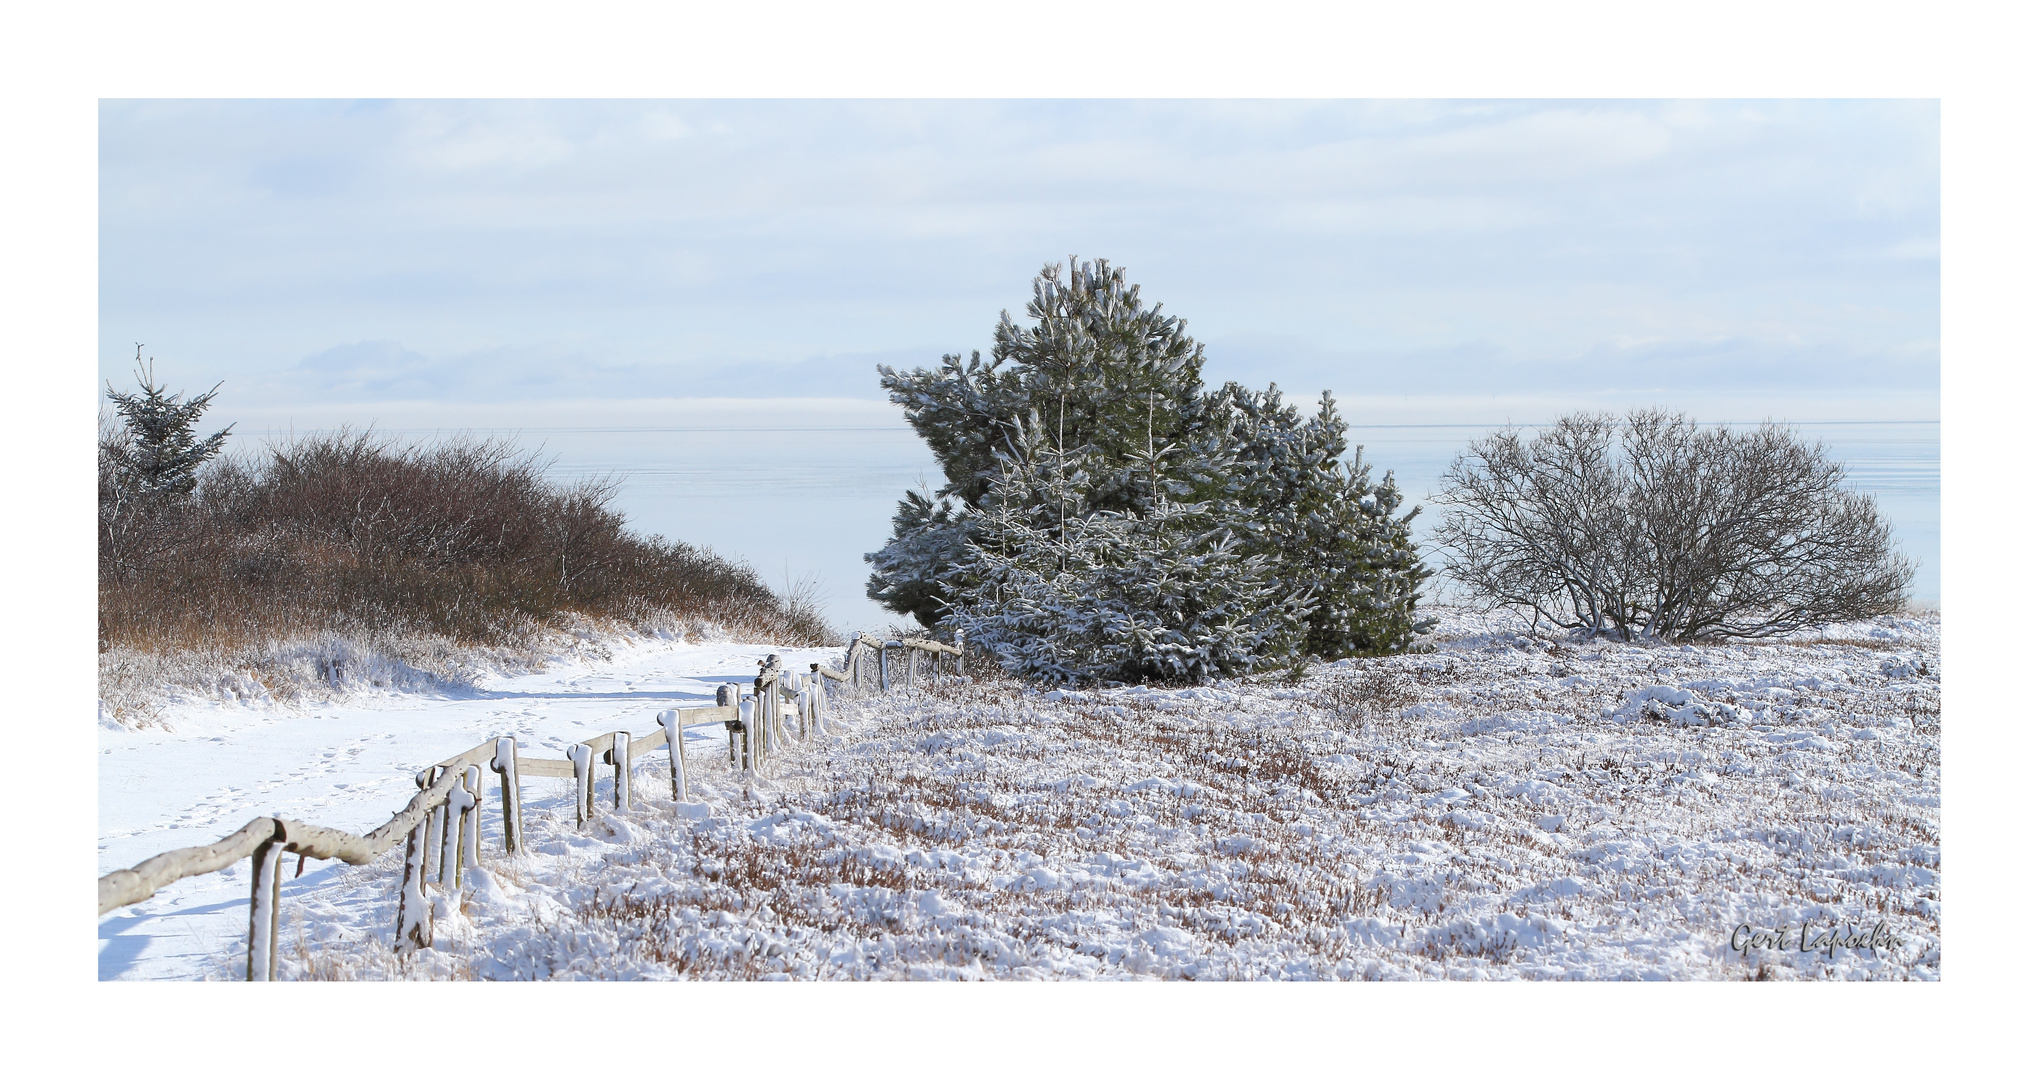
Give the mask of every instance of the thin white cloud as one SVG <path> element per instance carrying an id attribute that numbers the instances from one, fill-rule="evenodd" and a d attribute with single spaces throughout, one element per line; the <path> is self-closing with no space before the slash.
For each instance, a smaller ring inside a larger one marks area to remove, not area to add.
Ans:
<path id="1" fill-rule="evenodd" d="M 1932 102 L 1198 102 L 832 101 L 490 102 L 107 102 L 101 113 L 102 370 L 123 376 L 122 341 L 152 340 L 181 363 L 261 394 L 557 394 L 566 381 L 615 386 L 636 378 L 719 380 L 746 365 L 785 371 L 825 358 L 984 348 L 999 308 L 1021 308 L 1032 271 L 1070 254 L 1112 257 L 1213 347 L 1214 361 L 1284 383 L 1339 369 L 1346 393 L 1439 377 L 1438 359 L 1451 357 L 1448 382 L 1506 381 L 1537 370 L 1584 395 L 1632 384 L 1646 364 L 1670 366 L 1664 385 L 1871 392 L 1938 385 L 1938 109 Z M 812 378 L 854 393 L 858 380 L 824 364 Z M 401 363 L 372 361 L 362 343 L 399 343 Z M 333 365 L 322 383 L 297 366 L 313 355 Z"/>

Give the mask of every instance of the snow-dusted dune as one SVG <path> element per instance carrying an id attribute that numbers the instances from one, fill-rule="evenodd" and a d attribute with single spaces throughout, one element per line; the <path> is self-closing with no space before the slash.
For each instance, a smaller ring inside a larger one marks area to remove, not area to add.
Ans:
<path id="1" fill-rule="evenodd" d="M 416 794 L 416 770 L 495 736 L 515 735 L 527 754 L 556 755 L 567 744 L 618 729 L 647 734 L 661 709 L 711 703 L 715 683 L 752 680 L 764 655 L 777 652 L 793 664 L 841 660 L 841 649 L 792 649 L 729 643 L 698 645 L 643 638 L 613 639 L 594 656 L 556 656 L 540 674 L 479 679 L 475 691 L 435 695 L 363 691 L 334 704 L 294 707 L 271 704 L 175 703 L 162 712 L 160 725 L 137 731 L 102 724 L 99 759 L 99 872 L 125 868 L 166 850 L 213 841 L 264 813 L 363 833 L 387 820 Z M 100 978 L 185 978 L 229 974 L 231 955 L 245 956 L 249 879 L 245 861 L 227 871 L 179 882 L 145 901 L 101 919 Z M 285 906 L 326 889 L 340 864 L 314 864 L 284 886 Z M 724 745 L 723 731 L 690 728 L 690 749 L 703 758 Z M 549 803 L 553 785 L 539 780 L 525 784 L 540 814 Z"/>
<path id="2" fill-rule="evenodd" d="M 1648 648 L 1523 636 L 1499 620 L 1448 618 L 1433 653 L 1317 668 L 1302 682 L 1044 693 L 994 681 L 837 701 L 838 735 L 789 748 L 749 797 L 721 757 L 721 731 L 695 732 L 696 802 L 677 807 L 656 784 L 640 784 L 641 805 L 575 829 L 560 780 L 528 783 L 528 853 L 509 859 L 489 849 L 463 896 L 439 903 L 439 946 L 402 966 L 390 957 L 396 863 L 311 869 L 284 888 L 283 978 L 1224 978 L 1529 979 L 1939 978 L 1939 618 L 1882 618 L 1783 643 Z M 182 708 L 174 735 L 106 733 L 102 753 L 102 866 L 110 870 L 175 845 L 211 839 L 264 810 L 359 830 L 380 822 L 409 796 L 417 766 L 501 732 L 547 749 L 617 727 L 646 731 L 657 707 L 703 697 L 715 682 L 750 676 L 767 647 L 637 643 L 459 698 L 392 697 L 297 713 Z M 246 865 L 103 918 L 102 978 L 230 977 L 245 934 Z M 1358 666 L 1386 689 L 1357 711 L 1335 690 Z M 797 664 L 839 653 L 790 652 Z"/>

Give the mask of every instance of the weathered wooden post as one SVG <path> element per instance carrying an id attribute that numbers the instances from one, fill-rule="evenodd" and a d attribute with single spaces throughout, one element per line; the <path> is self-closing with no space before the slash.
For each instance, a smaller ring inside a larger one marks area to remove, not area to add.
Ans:
<path id="1" fill-rule="evenodd" d="M 501 789 L 505 852 L 511 855 L 522 849 L 521 790 L 516 761 L 516 742 L 514 737 L 499 737 L 489 767 L 498 774 Z"/>
<path id="2" fill-rule="evenodd" d="M 954 641 L 957 651 L 955 658 L 955 672 L 958 677 L 964 676 L 965 633 L 959 626 L 954 633 Z"/>
<path id="3" fill-rule="evenodd" d="M 400 953 L 431 947 L 433 939 L 430 907 L 424 898 L 425 864 L 430 842 L 428 818 L 412 829 L 407 843 L 404 874 L 399 897 L 395 950 Z"/>
<path id="4" fill-rule="evenodd" d="M 276 974 L 276 945 L 280 891 L 279 864 L 285 845 L 284 829 L 279 821 L 273 836 L 259 845 L 251 855 L 252 883 L 247 981 L 274 981 Z"/>
<path id="5" fill-rule="evenodd" d="M 447 804 L 447 830 L 441 852 L 441 869 L 440 880 L 442 884 L 450 882 L 453 889 L 458 890 L 461 884 L 462 846 L 463 828 L 469 826 L 470 811 L 479 802 L 467 787 L 464 776 L 450 788 Z"/>
<path id="6" fill-rule="evenodd" d="M 480 765 L 470 764 L 465 771 L 464 782 L 472 801 L 463 816 L 463 862 L 466 867 L 479 867 L 479 834 L 481 830 L 482 772 Z"/>
<path id="7" fill-rule="evenodd" d="M 746 718 L 746 726 L 751 736 L 751 745 L 754 752 L 753 761 L 755 766 L 761 768 L 765 749 L 765 737 L 769 724 L 769 708 L 764 664 L 760 661 L 760 672 L 753 681 L 751 700 L 754 704 L 751 715 Z"/>
<path id="8" fill-rule="evenodd" d="M 782 670 L 777 679 L 778 696 L 780 711 L 780 735 L 782 742 L 791 743 L 797 737 L 804 738 L 805 729 L 798 712 L 797 681 L 792 672 Z M 788 710 L 793 712 L 793 724 L 787 725 L 785 714 Z M 789 692 L 795 694 L 790 703 L 787 696 Z"/>
<path id="9" fill-rule="evenodd" d="M 756 751 L 756 730 L 760 725 L 756 717 L 759 711 L 758 699 L 754 696 L 744 698 L 738 703 L 739 714 L 738 725 L 742 752 L 741 769 L 747 780 L 758 766 Z"/>
<path id="10" fill-rule="evenodd" d="M 403 879 L 400 889 L 395 946 L 395 950 L 400 953 L 431 946 L 433 940 L 430 908 L 424 897 L 433 840 L 432 828 L 433 814 L 428 812 L 411 831 L 407 841 Z M 428 767 L 416 773 L 415 780 L 421 790 L 429 786 L 437 767 Z"/>
<path id="11" fill-rule="evenodd" d="M 429 831 L 429 849 L 426 861 L 428 869 L 436 868 L 436 880 L 442 883 L 446 881 L 446 868 L 441 857 L 447 825 L 447 806 L 443 802 L 432 810 L 428 819 Z M 443 772 L 444 766 L 435 765 L 426 767 L 422 775 L 421 787 L 436 781 Z"/>
<path id="12" fill-rule="evenodd" d="M 773 720 L 775 728 L 775 737 L 779 746 L 789 744 L 792 740 L 789 730 L 784 722 L 785 695 L 791 684 L 791 673 L 775 669 L 772 682 Z"/>
<path id="13" fill-rule="evenodd" d="M 421 873 L 430 874 L 433 862 L 433 850 L 437 842 L 431 838 L 436 837 L 437 810 L 428 811 L 419 827 L 427 830 L 421 857 Z M 427 766 L 416 774 L 414 778 L 418 787 L 423 790 L 436 778 L 437 766 Z"/>
<path id="14" fill-rule="evenodd" d="M 759 716 L 761 763 L 776 754 L 786 740 L 784 728 L 781 720 L 780 663 L 778 654 L 769 654 L 760 666 L 761 670 L 755 685 L 755 692 L 760 704 Z"/>
<path id="15" fill-rule="evenodd" d="M 684 732 L 680 724 L 678 710 L 669 709 L 659 714 L 658 720 L 666 735 L 674 798 L 676 802 L 685 800 L 688 796 L 688 782 L 683 744 Z"/>
<path id="16" fill-rule="evenodd" d="M 592 815 L 592 782 L 591 778 L 592 750 L 584 744 L 575 743 L 564 752 L 574 770 L 575 784 L 576 825 L 583 826 Z"/>
<path id="17" fill-rule="evenodd" d="M 879 660 L 879 688 L 881 692 L 889 691 L 889 669 L 888 660 L 889 642 L 880 642 L 878 646 Z"/>
<path id="18" fill-rule="evenodd" d="M 717 686 L 716 697 L 717 706 L 723 708 L 740 708 L 741 691 L 739 685 L 726 683 Z M 744 726 L 739 712 L 739 719 L 723 721 L 729 742 L 729 761 L 732 767 L 737 766 L 739 734 Z"/>
<path id="19" fill-rule="evenodd" d="M 620 811 L 630 810 L 630 735 L 626 730 L 613 733 L 611 748 L 603 753 L 603 762 L 614 766 L 614 807 Z"/>
<path id="20" fill-rule="evenodd" d="M 457 797 L 450 796 L 441 809 L 441 830 L 435 838 L 434 858 L 437 866 L 437 881 L 443 887 L 457 887 L 459 862 L 458 849 L 460 806 Z M 460 791 L 460 785 L 456 782 L 450 790 Z M 439 774 L 442 779 L 446 773 L 443 768 Z"/>

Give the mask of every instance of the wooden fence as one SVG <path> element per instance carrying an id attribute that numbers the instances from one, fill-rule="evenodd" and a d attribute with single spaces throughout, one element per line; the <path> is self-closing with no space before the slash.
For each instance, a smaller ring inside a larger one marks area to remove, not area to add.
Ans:
<path id="1" fill-rule="evenodd" d="M 964 638 L 959 630 L 954 646 L 920 638 L 885 641 L 871 639 L 858 632 L 853 635 L 845 661 L 849 683 L 859 687 L 874 685 L 881 691 L 890 690 L 893 679 L 891 656 L 896 650 L 903 661 L 902 684 L 907 687 L 913 686 L 919 656 L 925 655 L 930 674 L 939 674 L 942 656 L 953 656 L 955 674 L 961 674 Z"/>
<path id="2" fill-rule="evenodd" d="M 170 851 L 99 878 L 99 915 L 144 900 L 175 881 L 221 870 L 247 857 L 253 866 L 247 980 L 275 979 L 280 857 L 287 853 L 362 866 L 404 840 L 407 846 L 394 940 L 398 952 L 430 946 L 433 926 L 425 891 L 434 873 L 441 888 L 459 889 L 464 868 L 478 865 L 485 768 L 498 775 L 505 853 L 515 854 L 523 846 L 522 779 L 554 776 L 574 780 L 576 825 L 583 825 L 594 815 L 596 766 L 609 766 L 614 777 L 612 800 L 618 810 L 632 806 L 632 763 L 664 747 L 672 795 L 677 802 L 689 798 L 689 785 L 682 731 L 686 725 L 722 721 L 728 733 L 731 766 L 741 769 L 746 788 L 784 745 L 827 733 L 827 682 L 889 691 L 895 681 L 888 658 L 897 650 L 904 659 L 904 686 L 913 685 L 916 658 L 925 654 L 930 675 L 939 671 L 942 656 L 952 655 L 960 675 L 962 647 L 915 638 L 878 642 L 859 633 L 852 638 L 842 672 L 813 663 L 806 674 L 782 670 L 776 655 L 768 657 L 750 688 L 735 683 L 718 686 L 716 706 L 665 710 L 658 715 L 658 729 L 638 738 L 622 730 L 573 744 L 561 760 L 524 756 L 511 736 L 497 738 L 421 770 L 415 778 L 421 791 L 388 822 L 364 835 L 276 817 L 258 817 L 214 844 Z"/>

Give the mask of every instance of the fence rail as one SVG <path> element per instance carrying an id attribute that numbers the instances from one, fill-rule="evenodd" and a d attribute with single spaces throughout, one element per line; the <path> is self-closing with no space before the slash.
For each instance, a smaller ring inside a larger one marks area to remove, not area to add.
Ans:
<path id="1" fill-rule="evenodd" d="M 728 734 L 730 764 L 740 768 L 747 795 L 755 777 L 787 743 L 827 734 L 828 682 L 859 688 L 867 667 L 866 654 L 876 654 L 876 689 L 891 690 L 888 652 L 904 650 L 907 686 L 913 685 L 914 658 L 925 653 L 935 674 L 942 656 L 951 655 L 961 675 L 962 638 L 954 646 L 915 637 L 879 643 L 859 633 L 853 637 L 840 670 L 813 663 L 806 674 L 781 669 L 776 654 L 768 657 L 750 688 L 728 683 L 718 687 L 716 706 L 668 709 L 658 714 L 658 729 L 637 738 L 618 730 L 571 745 L 560 759 L 524 756 L 512 735 L 496 738 L 419 770 L 417 795 L 387 822 L 364 835 L 274 816 L 260 816 L 212 844 L 173 850 L 99 878 L 99 915 L 145 900 L 176 881 L 222 870 L 247 857 L 253 867 L 247 976 L 251 982 L 275 979 L 280 857 L 286 853 L 364 866 L 406 840 L 406 851 L 395 938 L 399 952 L 432 944 L 431 909 L 424 896 L 428 878 L 436 865 L 440 886 L 459 889 L 463 869 L 478 865 L 484 769 L 498 774 L 506 854 L 521 850 L 523 835 L 521 781 L 529 776 L 573 779 L 577 827 L 593 817 L 596 765 L 612 769 L 615 808 L 630 808 L 632 765 L 644 755 L 666 748 L 673 799 L 683 801 L 690 795 L 683 728 L 721 720 Z"/>
<path id="2" fill-rule="evenodd" d="M 953 645 L 922 638 L 912 637 L 889 641 L 875 640 L 859 633 L 853 635 L 845 660 L 845 681 L 859 688 L 867 683 L 867 676 L 875 676 L 877 688 L 882 691 L 891 690 L 892 676 L 890 656 L 894 650 L 900 651 L 905 664 L 903 686 L 912 687 L 918 659 L 925 654 L 932 674 L 939 674 L 941 657 L 952 656 L 955 674 L 961 675 L 964 652 L 964 639 L 960 630 Z"/>

